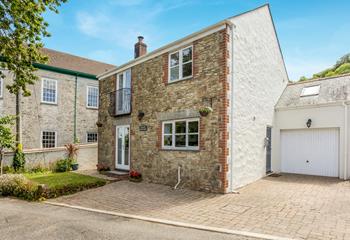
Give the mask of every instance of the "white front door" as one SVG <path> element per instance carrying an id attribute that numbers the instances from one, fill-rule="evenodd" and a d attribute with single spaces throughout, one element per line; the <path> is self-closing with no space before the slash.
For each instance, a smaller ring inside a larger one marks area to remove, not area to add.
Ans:
<path id="1" fill-rule="evenodd" d="M 327 128 L 323 129 L 311 129 L 289 130 L 281 130 L 281 172 L 292 173 L 335 177 L 339 177 L 339 130 L 336 128 Z"/>
<path id="2" fill-rule="evenodd" d="M 116 169 L 125 170 L 130 170 L 130 142 L 129 138 L 130 134 L 129 133 L 129 128 L 131 128 L 127 125 L 128 126 L 117 126 L 116 129 Z"/>

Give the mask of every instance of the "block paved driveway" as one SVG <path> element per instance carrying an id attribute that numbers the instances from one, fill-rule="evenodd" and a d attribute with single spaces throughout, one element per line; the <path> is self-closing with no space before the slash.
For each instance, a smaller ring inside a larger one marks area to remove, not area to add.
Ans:
<path id="1" fill-rule="evenodd" d="M 268 234 L 276 236 L 300 239 L 350 239 L 350 182 L 332 178 L 284 174 L 280 177 L 267 177 L 240 189 L 240 194 L 234 194 L 218 195 L 182 189 L 174 190 L 167 186 L 145 183 L 134 183 L 123 181 L 110 184 L 103 187 L 82 192 L 69 196 L 62 197 L 51 201 L 86 207 L 170 220 L 250 232 Z"/>

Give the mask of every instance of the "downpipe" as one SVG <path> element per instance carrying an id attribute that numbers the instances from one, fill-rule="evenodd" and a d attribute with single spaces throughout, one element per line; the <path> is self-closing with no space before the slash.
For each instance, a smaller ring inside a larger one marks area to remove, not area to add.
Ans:
<path id="1" fill-rule="evenodd" d="M 177 177 L 178 181 L 177 179 L 177 183 L 174 187 L 174 190 L 176 190 L 178 186 L 181 182 L 181 168 L 182 167 L 178 166 Z"/>

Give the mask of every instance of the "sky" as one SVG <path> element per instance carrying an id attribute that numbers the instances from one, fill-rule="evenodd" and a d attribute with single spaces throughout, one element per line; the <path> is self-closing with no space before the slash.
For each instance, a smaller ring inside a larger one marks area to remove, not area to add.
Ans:
<path id="1" fill-rule="evenodd" d="M 268 1 L 256 0 L 105 0 L 69 0 L 59 8 L 60 14 L 46 13 L 45 18 L 49 25 L 49 31 L 53 36 L 44 40 L 45 47 L 112 64 L 119 65 L 133 59 L 133 46 L 139 35 L 144 36 L 149 52 L 166 44 L 179 39 L 229 17 L 269 3 L 272 13 L 290 80 L 297 80 L 302 76 L 312 77 L 312 75 L 334 65 L 337 59 L 350 52 L 350 0 L 274 0 Z"/>

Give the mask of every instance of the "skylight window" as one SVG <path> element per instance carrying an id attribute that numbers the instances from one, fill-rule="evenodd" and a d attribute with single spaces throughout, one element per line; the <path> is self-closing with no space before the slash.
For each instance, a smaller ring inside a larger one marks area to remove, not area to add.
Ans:
<path id="1" fill-rule="evenodd" d="M 303 88 L 300 96 L 302 97 L 311 96 L 315 96 L 319 95 L 320 87 L 320 85 L 316 85 L 318 86 L 313 86 L 305 87 Z"/>

